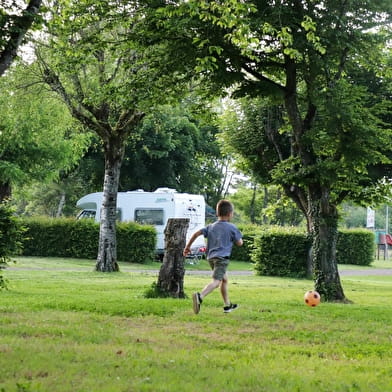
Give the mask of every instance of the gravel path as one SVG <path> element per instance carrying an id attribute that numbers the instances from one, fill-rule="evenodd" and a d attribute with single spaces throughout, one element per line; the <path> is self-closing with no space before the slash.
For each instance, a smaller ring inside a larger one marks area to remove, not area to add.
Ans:
<path id="1" fill-rule="evenodd" d="M 340 276 L 387 276 L 392 275 L 392 268 L 388 269 L 389 268 L 369 268 L 367 269 L 340 269 L 339 272 Z M 20 267 L 12 265 L 7 266 L 7 270 L 37 270 L 47 270 L 61 272 L 86 271 L 87 269 L 83 267 L 65 268 L 50 268 L 46 267 L 42 268 L 34 268 Z M 130 269 L 123 265 L 119 268 L 123 272 L 128 272 L 157 275 L 159 272 L 159 270 Z M 249 276 L 254 275 L 254 271 L 234 270 L 229 270 L 229 275 L 245 276 Z M 186 270 L 185 273 L 187 275 L 211 275 L 211 270 Z"/>
<path id="2" fill-rule="evenodd" d="M 352 270 L 346 269 L 348 270 L 341 269 L 339 272 L 340 276 L 373 276 L 392 275 L 392 268 L 390 269 L 372 269 Z M 229 275 L 244 276 L 250 276 L 255 275 L 253 271 L 236 270 L 232 270 L 228 270 Z M 141 273 L 150 274 L 159 274 L 159 270 L 147 270 L 139 269 L 141 270 L 128 269 L 121 267 L 121 270 L 127 272 Z M 187 275 L 211 275 L 211 270 L 186 270 L 185 273 Z"/>

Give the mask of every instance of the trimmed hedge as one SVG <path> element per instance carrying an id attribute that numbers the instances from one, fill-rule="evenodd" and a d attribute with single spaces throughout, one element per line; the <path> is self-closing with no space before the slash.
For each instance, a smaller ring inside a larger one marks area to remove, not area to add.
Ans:
<path id="1" fill-rule="evenodd" d="M 254 268 L 257 275 L 274 276 L 287 276 L 301 278 L 306 276 L 307 272 L 307 250 L 310 248 L 311 242 L 308 236 L 303 231 L 296 228 L 275 227 L 264 228 L 262 232 L 255 237 L 254 248 L 251 257 L 255 265 Z"/>
<path id="2" fill-rule="evenodd" d="M 0 202 L 0 268 L 2 268 L 3 264 L 7 264 L 7 262 L 11 261 L 11 256 L 16 255 L 21 253 L 22 249 L 23 234 L 25 230 L 20 219 L 16 217 L 15 212 L 8 202 Z"/>
<path id="3" fill-rule="evenodd" d="M 367 266 L 373 263 L 375 251 L 375 236 L 373 232 L 365 229 L 348 229 L 339 231 L 339 235 L 337 245 L 337 264 L 350 264 Z"/>
<path id="4" fill-rule="evenodd" d="M 264 228 L 259 234 L 254 237 L 253 251 L 251 255 L 251 258 L 255 265 L 256 274 L 270 276 L 299 277 L 305 277 L 307 273 L 307 257 L 311 244 L 311 238 L 304 232 L 296 228 L 274 227 L 270 228 Z M 375 243 L 373 232 L 363 229 L 339 230 L 337 246 L 337 264 L 353 264 L 367 266 L 373 262 L 374 258 Z"/>
<path id="5" fill-rule="evenodd" d="M 259 235 L 262 231 L 262 228 L 263 227 L 251 224 L 246 225 L 237 225 L 238 228 L 241 232 L 243 236 L 243 246 L 240 247 L 233 245 L 231 256 L 232 259 L 235 260 L 247 262 L 252 262 L 251 255 L 254 249 L 254 245 L 255 237 Z"/>
<path id="6" fill-rule="evenodd" d="M 99 229 L 99 224 L 90 219 L 83 219 L 79 220 L 64 218 L 29 218 L 23 220 L 23 224 L 27 228 L 24 241 L 23 255 L 28 256 L 59 257 L 65 257 L 95 259 L 98 251 Z M 132 222 L 123 222 L 117 224 L 117 254 L 118 260 L 137 263 L 143 263 L 154 259 L 156 239 L 156 232 L 154 227 L 150 226 L 142 226 Z"/>
<path id="7" fill-rule="evenodd" d="M 24 228 L 23 227 L 20 220 L 15 216 L 14 211 L 8 202 L 0 202 L 0 290 L 7 289 L 7 281 L 3 275 L 2 270 L 11 260 L 12 262 L 11 256 L 16 255 L 21 253 Z"/>

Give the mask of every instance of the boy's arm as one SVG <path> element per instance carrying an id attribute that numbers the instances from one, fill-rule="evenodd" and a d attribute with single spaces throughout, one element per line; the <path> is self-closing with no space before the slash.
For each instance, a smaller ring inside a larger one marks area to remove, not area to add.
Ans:
<path id="1" fill-rule="evenodd" d="M 243 240 L 241 237 L 239 240 L 235 241 L 235 244 L 238 246 L 242 246 L 243 244 Z"/>
<path id="2" fill-rule="evenodd" d="M 195 239 L 201 235 L 202 235 L 202 231 L 200 230 L 198 230 L 192 235 L 185 247 L 183 251 L 183 256 L 187 257 L 186 256 L 190 253 L 191 253 L 191 249 L 190 248 L 192 244 L 195 240 Z"/>

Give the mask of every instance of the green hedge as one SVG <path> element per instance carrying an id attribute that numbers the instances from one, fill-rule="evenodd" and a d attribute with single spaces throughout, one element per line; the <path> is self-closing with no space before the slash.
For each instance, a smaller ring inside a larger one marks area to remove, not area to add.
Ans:
<path id="1" fill-rule="evenodd" d="M 255 265 L 255 270 L 258 275 L 276 276 L 305 277 L 307 272 L 307 257 L 311 244 L 311 239 L 302 231 L 295 228 L 272 227 L 261 229 L 263 230 L 254 236 L 253 251 L 250 258 Z M 337 264 L 351 264 L 367 266 L 373 262 L 374 258 L 375 243 L 373 232 L 363 229 L 339 230 L 337 246 Z"/>
<path id="2" fill-rule="evenodd" d="M 24 230 L 20 220 L 14 215 L 14 209 L 10 206 L 8 202 L 0 202 L 0 290 L 7 289 L 7 280 L 3 277 L 2 269 L 6 266 L 8 262 L 12 261 L 11 257 L 21 253 L 22 249 L 23 234 Z"/>
<path id="3" fill-rule="evenodd" d="M 65 257 L 95 259 L 98 251 L 99 224 L 89 219 L 83 219 L 79 220 L 63 218 L 29 218 L 23 220 L 23 224 L 27 229 L 25 233 L 23 255 L 30 256 L 57 257 Z M 122 261 L 142 263 L 153 260 L 155 252 L 156 236 L 155 228 L 151 226 L 142 226 L 132 222 L 117 224 L 117 250 L 118 260 Z"/>
<path id="4" fill-rule="evenodd" d="M 349 229 L 344 230 L 340 230 L 337 245 L 337 264 L 350 264 L 367 266 L 373 263 L 375 251 L 375 237 L 373 232 L 365 229 Z"/>
<path id="5" fill-rule="evenodd" d="M 234 245 L 232 249 L 231 258 L 238 261 L 251 262 L 251 255 L 253 251 L 255 238 L 258 234 L 262 232 L 262 228 L 263 227 L 251 224 L 246 225 L 237 225 L 238 228 L 241 232 L 243 236 L 243 246 L 239 247 Z"/>
<path id="6" fill-rule="evenodd" d="M 309 249 L 311 242 L 306 233 L 296 228 L 275 227 L 264 228 L 260 234 L 255 236 L 254 249 L 251 256 L 256 274 L 268 276 L 280 276 L 305 277 L 307 273 L 307 250 Z"/>

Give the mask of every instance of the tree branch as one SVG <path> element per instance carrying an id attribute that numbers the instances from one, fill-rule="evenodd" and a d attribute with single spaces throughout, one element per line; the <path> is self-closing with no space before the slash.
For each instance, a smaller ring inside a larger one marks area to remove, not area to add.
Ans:
<path id="1" fill-rule="evenodd" d="M 90 113 L 83 106 L 81 103 L 77 106 L 73 103 L 71 98 L 65 89 L 60 80 L 58 76 L 48 65 L 41 62 L 42 67 L 43 65 L 42 76 L 43 80 L 52 90 L 58 94 L 67 106 L 71 113 L 73 117 L 79 120 L 83 125 L 92 130 L 95 130 L 104 140 L 110 136 L 107 129 L 100 124 L 94 116 L 90 116 L 85 114 L 82 109 L 87 113 Z"/>
<path id="2" fill-rule="evenodd" d="M 267 83 L 279 89 L 283 92 L 287 92 L 286 91 L 285 87 L 277 83 L 266 77 L 259 72 L 251 68 L 251 67 L 246 64 L 242 64 L 242 68 L 248 73 L 260 81 L 266 82 Z"/>
<path id="3" fill-rule="evenodd" d="M 0 77 L 7 70 L 16 56 L 18 48 L 20 45 L 25 35 L 33 23 L 41 5 L 42 0 L 30 0 L 27 6 L 21 14 L 23 15 L 15 17 L 14 25 L 9 28 L 11 32 L 8 41 L 0 55 Z"/>

